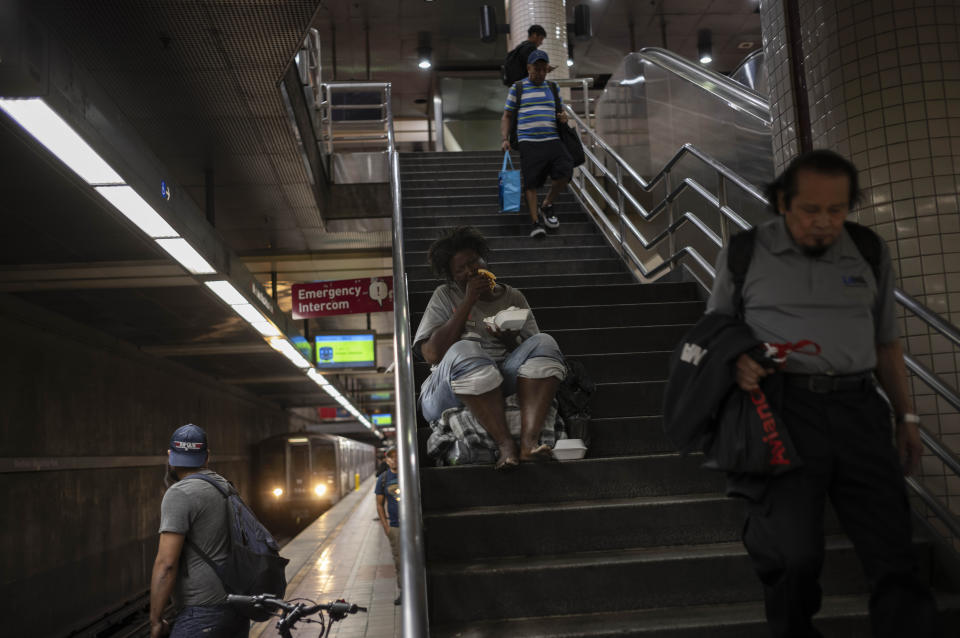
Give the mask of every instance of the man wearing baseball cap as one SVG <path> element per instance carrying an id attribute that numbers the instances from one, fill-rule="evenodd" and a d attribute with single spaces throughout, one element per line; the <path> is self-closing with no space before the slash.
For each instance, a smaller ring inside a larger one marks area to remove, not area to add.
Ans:
<path id="1" fill-rule="evenodd" d="M 206 467 L 209 455 L 205 430 L 193 424 L 187 424 L 177 429 L 169 440 L 167 473 L 168 487 L 161 504 L 160 540 L 151 579 L 150 614 L 151 638 L 168 635 L 178 638 L 197 636 L 224 637 L 247 637 L 250 622 L 225 605 L 226 593 L 219 577 L 197 552 L 197 547 L 217 563 L 226 560 L 229 547 L 229 532 L 224 512 L 225 502 L 220 492 L 205 480 L 181 480 L 193 474 L 203 473 L 228 488 L 228 481 Z M 160 615 L 172 596 L 177 615 L 171 627 Z"/>
<path id="2" fill-rule="evenodd" d="M 550 69 L 548 53 L 538 49 L 530 53 L 527 62 L 528 76 L 512 85 L 507 98 L 501 123 L 502 150 L 507 151 L 515 144 L 520 153 L 524 193 L 532 223 L 529 236 L 533 238 L 544 237 L 547 229 L 556 229 L 560 224 L 554 212 L 553 203 L 572 177 L 573 161 L 558 135 L 558 123 L 566 126 L 567 116 L 562 110 L 561 96 L 555 84 L 545 80 Z M 537 189 L 544 185 L 548 175 L 551 179 L 551 188 L 538 209 L 537 203 Z"/>

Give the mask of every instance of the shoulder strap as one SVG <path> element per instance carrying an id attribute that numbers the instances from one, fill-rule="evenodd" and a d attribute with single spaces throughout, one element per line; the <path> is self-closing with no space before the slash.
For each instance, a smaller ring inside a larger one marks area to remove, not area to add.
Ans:
<path id="1" fill-rule="evenodd" d="M 523 78 L 515 83 L 515 89 L 517 109 L 519 113 L 519 111 L 521 104 L 520 102 L 523 91 Z"/>
<path id="2" fill-rule="evenodd" d="M 558 85 L 554 82 L 548 80 L 548 84 L 552 92 L 555 105 L 555 112 L 558 113 L 560 112 L 560 106 L 558 102 Z"/>
<path id="3" fill-rule="evenodd" d="M 880 265 L 882 253 L 882 241 L 876 233 L 867 227 L 854 222 L 846 221 L 844 226 L 857 248 L 863 258 L 869 265 L 877 282 L 880 282 Z"/>
<path id="4" fill-rule="evenodd" d="M 753 227 L 731 237 L 728 244 L 727 261 L 727 266 L 732 276 L 734 284 L 733 306 L 738 317 L 743 317 L 743 307 L 742 290 L 753 254 L 756 232 L 757 228 Z"/>
<path id="5" fill-rule="evenodd" d="M 200 479 L 216 488 L 225 499 L 224 503 L 226 510 L 226 528 L 228 535 L 230 532 L 230 505 L 227 499 L 229 498 L 230 492 L 219 485 L 217 481 L 208 476 L 203 474 L 195 473 L 181 480 L 188 480 L 192 478 Z M 205 552 L 186 534 L 185 537 L 185 543 L 191 547 L 200 557 L 214 572 L 222 582 L 224 582 L 216 564 L 209 555 Z"/>

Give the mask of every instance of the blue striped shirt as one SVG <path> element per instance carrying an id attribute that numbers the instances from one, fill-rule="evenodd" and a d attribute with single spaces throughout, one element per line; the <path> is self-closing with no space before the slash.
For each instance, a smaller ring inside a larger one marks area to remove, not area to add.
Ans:
<path id="1" fill-rule="evenodd" d="M 505 111 L 517 111 L 517 130 L 518 142 L 528 141 L 537 142 L 559 139 L 556 126 L 556 112 L 561 104 L 561 98 L 557 94 L 555 103 L 551 88 L 546 81 L 540 85 L 535 85 L 527 78 L 523 78 L 521 101 L 518 111 L 516 96 L 516 84 L 511 86 L 505 105 Z"/>

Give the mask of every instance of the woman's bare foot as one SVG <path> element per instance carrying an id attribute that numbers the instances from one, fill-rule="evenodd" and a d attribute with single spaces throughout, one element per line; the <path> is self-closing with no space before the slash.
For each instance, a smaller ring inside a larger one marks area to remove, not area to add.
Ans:
<path id="1" fill-rule="evenodd" d="M 536 462 L 541 461 L 551 461 L 556 460 L 552 448 L 549 446 L 544 444 L 529 450 L 522 450 L 520 457 L 521 461 L 532 461 Z"/>
<path id="2" fill-rule="evenodd" d="M 499 452 L 499 459 L 495 466 L 495 470 L 501 470 L 514 468 L 519 465 L 519 459 L 517 453 L 517 447 L 512 439 L 502 444 L 498 444 Z"/>

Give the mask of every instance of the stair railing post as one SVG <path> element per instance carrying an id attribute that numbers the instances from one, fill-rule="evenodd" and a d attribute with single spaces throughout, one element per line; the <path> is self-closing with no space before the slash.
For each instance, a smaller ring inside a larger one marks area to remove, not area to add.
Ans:
<path id="1" fill-rule="evenodd" d="M 619 222 L 619 241 L 621 257 L 625 259 L 624 242 L 625 225 L 624 218 L 624 203 L 622 173 L 622 166 L 620 162 L 616 162 L 616 177 L 617 199 L 617 206 Z"/>
<path id="2" fill-rule="evenodd" d="M 723 174 L 718 171 L 718 209 L 722 246 L 727 246 L 729 239 L 729 221 L 724 211 L 727 206 L 727 191 L 726 180 Z"/>
<path id="3" fill-rule="evenodd" d="M 668 167 L 664 174 L 665 196 L 666 206 L 668 214 L 668 227 L 672 226 L 675 219 L 673 202 L 670 198 L 672 191 L 672 173 Z M 675 245 L 675 236 L 673 231 L 668 232 L 668 250 L 669 252 L 668 259 L 673 257 L 676 252 Z"/>

